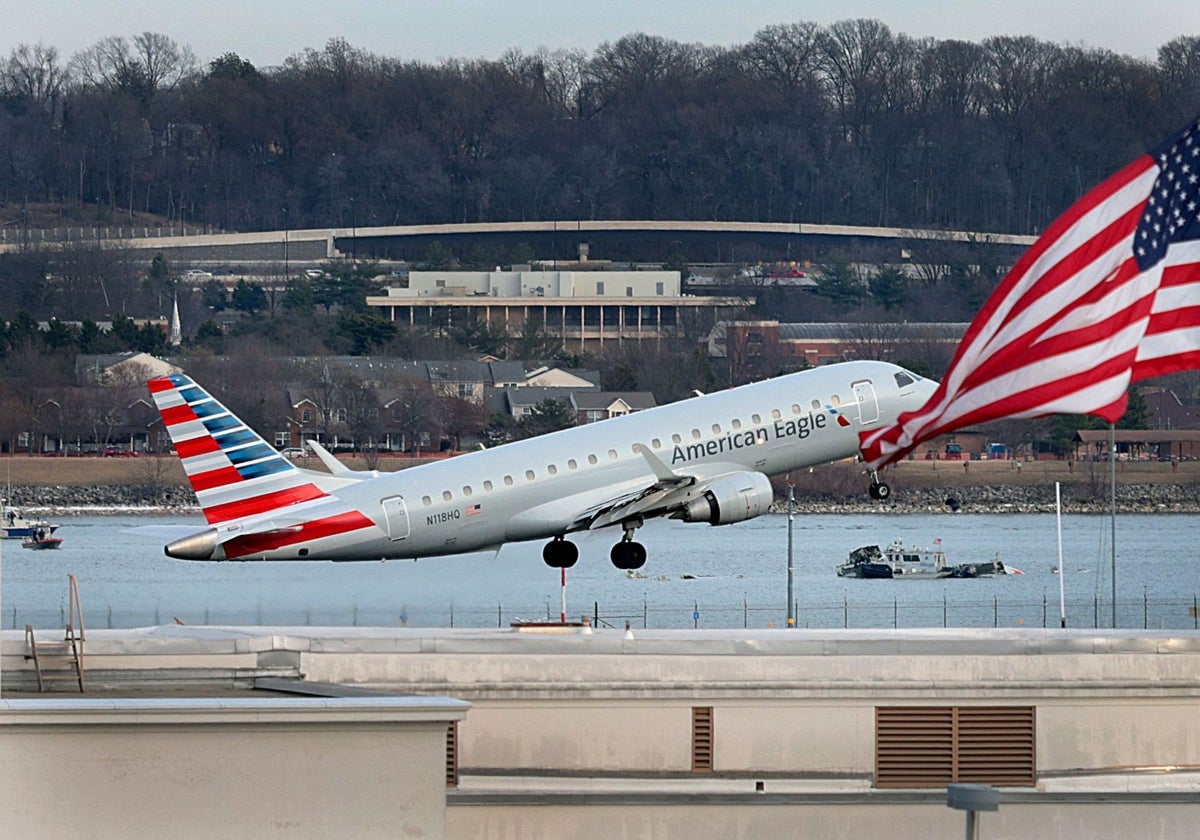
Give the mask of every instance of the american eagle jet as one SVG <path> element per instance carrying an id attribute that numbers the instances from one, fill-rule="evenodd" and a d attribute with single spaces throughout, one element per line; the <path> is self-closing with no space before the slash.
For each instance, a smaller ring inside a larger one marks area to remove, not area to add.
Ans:
<path id="1" fill-rule="evenodd" d="M 887 362 L 855 361 L 816 368 L 558 432 L 392 472 L 352 471 L 314 441 L 306 441 L 330 472 L 296 467 L 199 385 L 183 374 L 150 380 L 149 387 L 208 524 L 165 546 L 167 556 L 192 560 L 365 560 L 418 558 L 496 549 L 508 542 L 546 540 L 542 559 L 555 569 L 573 566 L 580 554 L 571 534 L 612 526 L 620 535 L 609 556 L 617 569 L 640 569 L 647 551 L 633 536 L 646 519 L 659 515 L 714 526 L 745 521 L 766 512 L 774 497 L 768 476 L 858 455 L 860 432 L 894 420 L 901 412 L 918 409 L 932 394 L 937 384 Z M 882 500 L 890 491 L 872 472 L 869 495 Z"/>

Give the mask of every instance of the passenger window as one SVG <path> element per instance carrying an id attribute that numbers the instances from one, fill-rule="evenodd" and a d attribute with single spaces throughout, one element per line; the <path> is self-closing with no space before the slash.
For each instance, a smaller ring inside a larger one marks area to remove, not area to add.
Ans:
<path id="1" fill-rule="evenodd" d="M 740 419 L 734 419 L 731 423 L 732 429 L 736 430 L 740 429 L 742 425 Z"/>
<path id="2" fill-rule="evenodd" d="M 752 423 L 756 424 L 756 425 L 761 423 L 761 417 L 757 414 L 753 414 L 751 420 L 752 418 Z"/>
<path id="3" fill-rule="evenodd" d="M 422 499 L 424 506 L 431 506 L 432 500 L 430 496 L 426 495 Z"/>
<path id="4" fill-rule="evenodd" d="M 526 470 L 525 474 L 526 480 L 533 481 L 535 478 L 535 474 L 533 470 Z"/>
<path id="5" fill-rule="evenodd" d="M 672 439 L 673 443 L 677 444 L 681 444 L 682 439 L 680 435 L 676 433 L 672 435 Z"/>
<path id="6" fill-rule="evenodd" d="M 658 438 L 652 439 L 652 448 L 657 449 L 661 448 L 661 442 Z"/>
<path id="7" fill-rule="evenodd" d="M 712 426 L 713 433 L 719 435 L 721 432 L 721 428 L 719 424 L 714 423 Z"/>
<path id="8" fill-rule="evenodd" d="M 698 429 L 692 429 L 692 435 L 693 439 L 699 440 L 702 436 Z"/>
<path id="9" fill-rule="evenodd" d="M 616 449 L 610 449 L 608 452 L 608 456 L 610 460 L 616 460 L 618 456 Z"/>
<path id="10" fill-rule="evenodd" d="M 548 465 L 547 469 L 548 475 L 556 475 L 557 471 L 557 467 L 554 465 Z"/>
<path id="11" fill-rule="evenodd" d="M 577 469 L 578 464 L 575 459 L 569 459 L 567 463 L 568 463 L 568 468 L 572 470 Z"/>
<path id="12" fill-rule="evenodd" d="M 472 488 L 469 486 L 463 486 L 463 496 L 467 497 L 471 496 L 473 492 Z"/>
<path id="13" fill-rule="evenodd" d="M 781 411 L 775 408 L 772 412 L 772 418 L 778 421 L 781 417 Z"/>
<path id="14" fill-rule="evenodd" d="M 514 483 L 514 478 L 510 475 L 505 475 L 503 481 L 506 486 L 512 486 Z"/>
<path id="15" fill-rule="evenodd" d="M 483 483 L 483 487 L 486 492 L 491 492 L 493 489 L 493 483 L 489 480 L 485 480 Z"/>
<path id="16" fill-rule="evenodd" d="M 801 407 L 797 404 L 792 404 L 792 414 L 799 416 L 801 413 Z"/>
<path id="17" fill-rule="evenodd" d="M 442 496 L 445 501 L 451 501 L 452 497 L 452 493 L 448 490 L 443 492 Z"/>
<path id="18" fill-rule="evenodd" d="M 588 459 L 588 463 L 594 465 L 598 463 L 597 456 L 593 454 L 589 454 Z"/>

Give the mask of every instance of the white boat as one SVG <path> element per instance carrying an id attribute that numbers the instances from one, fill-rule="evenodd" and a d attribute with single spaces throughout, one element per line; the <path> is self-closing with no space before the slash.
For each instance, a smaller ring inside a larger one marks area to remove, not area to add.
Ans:
<path id="1" fill-rule="evenodd" d="M 970 578 L 1007 573 L 1007 569 L 997 556 L 995 560 L 975 563 L 950 564 L 941 548 L 906 547 L 900 540 L 895 540 L 882 552 L 877 545 L 865 546 L 851 552 L 847 563 L 840 565 L 837 570 L 838 576 L 877 579 L 905 579 Z"/>
<path id="2" fill-rule="evenodd" d="M 40 530 L 44 536 L 52 535 L 60 526 L 45 520 L 25 518 L 17 508 L 9 506 L 6 499 L 0 499 L 0 539 L 19 539 L 26 540 L 34 537 Z"/>

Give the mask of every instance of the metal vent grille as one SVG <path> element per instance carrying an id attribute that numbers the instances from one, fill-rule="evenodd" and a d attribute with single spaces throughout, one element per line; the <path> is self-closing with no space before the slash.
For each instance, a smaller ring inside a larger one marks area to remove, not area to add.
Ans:
<path id="1" fill-rule="evenodd" d="M 446 760 L 445 769 L 446 787 L 451 788 L 456 788 L 459 782 L 458 759 L 458 722 L 452 722 L 448 725 L 446 741 Z"/>
<path id="2" fill-rule="evenodd" d="M 692 772 L 711 772 L 713 768 L 713 707 L 692 707 Z"/>
<path id="3" fill-rule="evenodd" d="M 877 788 L 934 788 L 957 782 L 982 783 L 1003 786 L 1033 786 L 1036 782 L 1034 707 L 999 706 L 995 707 L 882 707 L 876 709 L 876 754 L 875 783 Z"/>
<path id="4" fill-rule="evenodd" d="M 1034 786 L 1036 781 L 1035 748 L 1035 720 L 1033 707 L 961 707 L 957 708 L 957 782 L 983 783 L 1001 786 Z"/>

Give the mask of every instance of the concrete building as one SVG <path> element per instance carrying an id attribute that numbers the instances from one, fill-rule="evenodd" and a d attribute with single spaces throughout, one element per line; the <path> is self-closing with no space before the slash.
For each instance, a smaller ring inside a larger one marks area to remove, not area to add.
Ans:
<path id="1" fill-rule="evenodd" d="M 389 818 L 396 833 L 436 837 L 441 813 L 447 838 L 613 836 L 700 840 L 734 837 L 952 837 L 961 833 L 964 815 L 946 808 L 947 784 L 988 784 L 998 791 L 999 811 L 983 815 L 983 837 L 1096 838 L 1194 837 L 1200 815 L 1200 632 L 1103 630 L 881 630 L 655 631 L 531 625 L 507 630 L 348 628 L 156 628 L 88 633 L 88 691 L 125 696 L 115 700 L 12 700 L 34 684 L 17 632 L 4 633 L 3 664 L 7 701 L 0 705 L 0 800 L 12 833 L 105 836 L 233 836 L 270 829 L 285 836 L 374 836 Z M 407 745 L 399 700 L 319 705 L 273 700 L 260 708 L 235 699 L 212 702 L 127 699 L 141 691 L 228 691 L 264 682 L 345 692 L 365 689 L 417 696 L 419 734 Z M 410 829 L 417 813 L 433 828 Z"/>
<path id="2" fill-rule="evenodd" d="M 564 346 L 585 348 L 613 341 L 662 339 L 691 330 L 704 334 L 714 322 L 752 304 L 751 300 L 738 297 L 693 297 L 680 294 L 680 273 L 672 271 L 494 271 L 490 272 L 410 272 L 407 287 L 388 288 L 386 296 L 368 296 L 367 305 L 378 308 L 386 319 L 410 324 L 451 323 L 474 317 L 494 328 L 516 335 L 531 321 L 563 339 Z"/>

